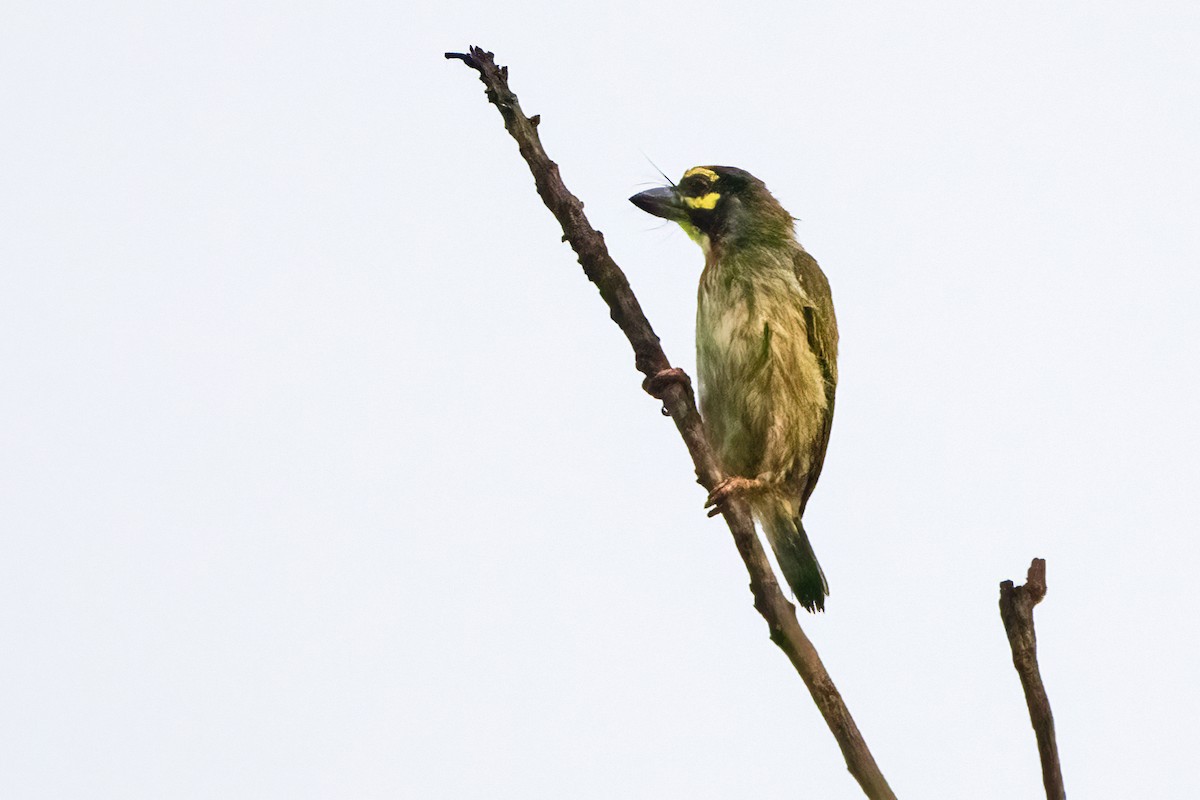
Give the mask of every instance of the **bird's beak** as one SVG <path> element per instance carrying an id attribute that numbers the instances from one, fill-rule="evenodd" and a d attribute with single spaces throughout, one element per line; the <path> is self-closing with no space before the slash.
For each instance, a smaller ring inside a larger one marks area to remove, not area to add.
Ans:
<path id="1" fill-rule="evenodd" d="M 680 200 L 676 190 L 671 187 L 660 187 L 639 193 L 629 198 L 633 204 L 647 213 L 676 222 L 685 222 L 689 219 L 686 208 Z"/>

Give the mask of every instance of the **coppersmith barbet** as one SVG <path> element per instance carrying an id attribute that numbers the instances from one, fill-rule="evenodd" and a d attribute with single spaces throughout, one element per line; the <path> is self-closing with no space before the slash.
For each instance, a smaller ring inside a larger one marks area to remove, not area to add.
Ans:
<path id="1" fill-rule="evenodd" d="M 759 180 L 744 170 L 720 165 L 690 168 L 677 185 L 644 191 L 629 199 L 643 211 L 678 223 L 704 250 L 705 262 L 698 289 L 696 338 L 700 409 L 715 454 L 727 477 L 708 497 L 714 513 L 732 496 L 744 497 L 762 526 L 786 580 L 800 603 L 809 611 L 823 610 L 828 586 L 802 523 L 803 512 L 821 471 L 831 428 L 837 379 L 837 328 L 828 281 L 813 257 L 799 244 L 794 233 L 794 219 Z"/>

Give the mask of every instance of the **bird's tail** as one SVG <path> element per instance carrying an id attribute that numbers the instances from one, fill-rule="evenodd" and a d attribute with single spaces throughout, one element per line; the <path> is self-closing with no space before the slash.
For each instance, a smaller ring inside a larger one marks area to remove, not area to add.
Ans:
<path id="1" fill-rule="evenodd" d="M 827 582 L 799 517 L 793 517 L 783 509 L 777 509 L 762 518 L 764 531 L 786 580 L 801 605 L 809 612 L 824 611 L 824 598 L 829 594 Z"/>

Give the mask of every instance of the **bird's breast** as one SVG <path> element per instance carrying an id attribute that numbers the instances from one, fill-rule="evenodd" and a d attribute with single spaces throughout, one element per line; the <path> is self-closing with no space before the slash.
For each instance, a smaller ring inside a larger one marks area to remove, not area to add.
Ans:
<path id="1" fill-rule="evenodd" d="M 753 475 L 766 467 L 764 460 L 785 461 L 802 457 L 824 423 L 827 404 L 822 371 L 809 345 L 804 309 L 807 299 L 793 274 L 780 270 L 777 274 L 759 275 L 753 280 L 702 280 L 697 305 L 697 369 L 700 388 L 701 411 L 724 467 L 732 473 Z"/>

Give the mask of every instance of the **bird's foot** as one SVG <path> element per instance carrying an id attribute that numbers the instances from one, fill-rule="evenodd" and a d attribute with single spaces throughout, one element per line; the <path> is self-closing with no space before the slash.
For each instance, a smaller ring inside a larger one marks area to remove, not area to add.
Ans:
<path id="1" fill-rule="evenodd" d="M 689 377 L 683 370 L 672 367 L 660 371 L 644 380 L 642 386 L 646 392 L 657 399 L 662 400 L 670 385 L 677 383 L 690 386 L 691 381 Z"/>
<path id="2" fill-rule="evenodd" d="M 723 512 L 729 501 L 736 498 L 743 498 L 762 489 L 764 484 L 761 480 L 747 478 L 739 476 L 731 476 L 720 482 L 710 493 L 705 504 L 705 508 L 709 508 L 708 516 L 713 517 Z"/>

